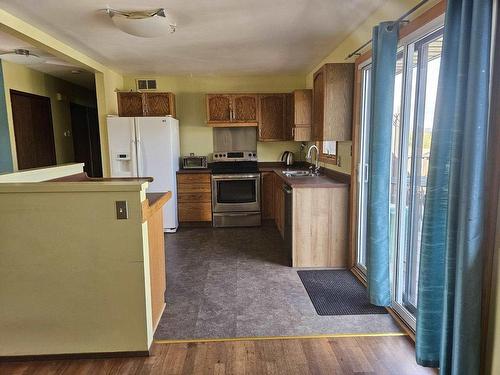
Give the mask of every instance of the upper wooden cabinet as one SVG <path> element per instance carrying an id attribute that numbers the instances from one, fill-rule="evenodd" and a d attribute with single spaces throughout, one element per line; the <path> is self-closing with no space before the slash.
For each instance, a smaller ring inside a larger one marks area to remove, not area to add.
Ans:
<path id="1" fill-rule="evenodd" d="M 249 122 L 256 123 L 258 120 L 258 100 L 257 95 L 233 95 L 232 99 L 233 109 L 233 121 L 240 122 Z"/>
<path id="2" fill-rule="evenodd" d="M 302 90 L 296 90 L 292 93 L 287 95 L 287 119 L 288 139 L 296 141 L 311 141 L 312 111 L 312 90 L 308 89 L 304 89 Z"/>
<path id="3" fill-rule="evenodd" d="M 313 75 L 313 103 L 312 140 L 317 141 L 329 140 L 336 141 L 344 141 L 351 140 L 352 112 L 353 91 L 354 81 L 354 64 L 346 63 L 333 63 L 324 65 Z"/>
<path id="4" fill-rule="evenodd" d="M 143 94 L 145 104 L 146 116 L 163 116 L 170 115 L 175 117 L 175 97 L 173 93 L 155 92 L 149 92 Z"/>
<path id="5" fill-rule="evenodd" d="M 210 94 L 206 96 L 207 106 L 207 123 L 227 123 L 231 122 L 231 102 L 232 100 L 231 95 L 224 95 Z"/>
<path id="6" fill-rule="evenodd" d="M 278 141 L 286 139 L 286 94 L 261 94 L 259 98 L 260 113 L 259 120 L 259 141 Z"/>
<path id="7" fill-rule="evenodd" d="M 145 93 L 139 92 L 118 92 L 117 96 L 118 100 L 118 110 L 119 116 L 126 117 L 158 116 L 176 116 L 175 105 L 175 96 L 173 93 L 163 92 L 149 92 Z"/>
<path id="8" fill-rule="evenodd" d="M 143 94 L 138 92 L 118 92 L 118 110 L 119 116 L 126 117 L 133 117 L 144 116 L 143 103 Z"/>
<path id="9" fill-rule="evenodd" d="M 257 126 L 258 118 L 258 96 L 254 94 L 209 94 L 206 96 L 207 116 L 207 122 L 209 126 Z"/>

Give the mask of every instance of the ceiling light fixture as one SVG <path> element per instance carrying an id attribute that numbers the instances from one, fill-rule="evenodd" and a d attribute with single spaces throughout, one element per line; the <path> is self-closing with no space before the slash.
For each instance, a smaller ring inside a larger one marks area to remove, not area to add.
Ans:
<path id="1" fill-rule="evenodd" d="M 4 60 L 18 64 L 30 65 L 43 63 L 45 60 L 37 55 L 32 53 L 26 49 L 16 49 L 12 51 L 7 53 L 5 53 L 0 55 L 0 59 Z"/>
<path id="2" fill-rule="evenodd" d="M 141 37 L 148 38 L 156 37 L 164 35 L 166 32 L 173 33 L 176 31 L 176 24 L 170 21 L 167 16 L 164 8 L 160 8 L 155 10 L 145 11 L 126 11 L 107 8 L 105 10 L 117 28 L 129 34 Z"/>

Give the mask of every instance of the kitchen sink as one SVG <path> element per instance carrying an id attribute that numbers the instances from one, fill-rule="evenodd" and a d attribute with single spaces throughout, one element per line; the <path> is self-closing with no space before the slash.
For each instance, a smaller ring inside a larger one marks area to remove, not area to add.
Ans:
<path id="1" fill-rule="evenodd" d="M 315 177 L 309 171 L 305 170 L 285 170 L 281 172 L 287 177 Z"/>

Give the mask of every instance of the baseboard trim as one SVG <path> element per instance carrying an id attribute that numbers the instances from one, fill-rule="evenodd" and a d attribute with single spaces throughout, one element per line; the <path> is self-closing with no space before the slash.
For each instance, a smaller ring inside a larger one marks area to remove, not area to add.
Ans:
<path id="1" fill-rule="evenodd" d="M 104 352 L 82 353 L 72 353 L 52 354 L 30 355 L 8 356 L 0 356 L 0 362 L 13 362 L 36 361 L 59 360 L 91 359 L 121 358 L 128 357 L 147 357 L 151 355 L 149 350 L 144 351 L 134 351 L 112 352 Z"/>
<path id="2" fill-rule="evenodd" d="M 162 340 L 155 340 L 153 344 L 169 344 L 192 343 L 215 342 L 238 341 L 250 341 L 273 340 L 309 339 L 334 338 L 370 337 L 393 337 L 408 336 L 408 334 L 404 332 L 391 332 L 387 333 L 357 333 L 335 334 L 326 334 L 295 336 L 273 336 L 251 337 L 220 338 L 200 338 L 196 339 Z"/>

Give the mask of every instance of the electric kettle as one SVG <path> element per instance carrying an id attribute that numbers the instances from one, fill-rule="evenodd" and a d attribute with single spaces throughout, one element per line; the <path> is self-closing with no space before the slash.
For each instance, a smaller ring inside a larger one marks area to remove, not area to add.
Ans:
<path id="1" fill-rule="evenodd" d="M 294 161 L 294 157 L 292 152 L 288 151 L 284 151 L 281 156 L 280 159 L 283 163 L 284 162 L 286 166 L 290 166 L 293 165 Z"/>

